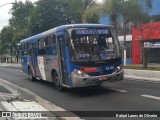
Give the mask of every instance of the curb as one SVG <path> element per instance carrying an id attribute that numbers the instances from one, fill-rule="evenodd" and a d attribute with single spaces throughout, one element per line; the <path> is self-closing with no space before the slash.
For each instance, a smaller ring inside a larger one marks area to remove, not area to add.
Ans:
<path id="1" fill-rule="evenodd" d="M 134 78 L 139 79 L 143 80 L 142 79 L 144 80 L 155 81 L 157 82 L 158 80 L 160 83 L 160 71 L 156 71 L 146 70 L 140 70 L 128 69 L 124 69 L 124 75 L 127 79 L 128 78 L 136 79 Z"/>
<path id="2" fill-rule="evenodd" d="M 152 78 L 141 77 L 133 76 L 124 75 L 124 78 L 136 80 L 143 81 L 147 81 L 156 82 L 160 82 L 160 79 Z"/>

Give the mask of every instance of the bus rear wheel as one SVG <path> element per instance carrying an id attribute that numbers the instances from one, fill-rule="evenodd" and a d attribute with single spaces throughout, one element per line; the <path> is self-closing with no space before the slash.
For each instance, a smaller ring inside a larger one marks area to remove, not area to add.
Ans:
<path id="1" fill-rule="evenodd" d="M 29 67 L 28 74 L 29 78 L 32 82 L 36 81 L 36 79 L 33 75 L 31 69 Z"/>
<path id="2" fill-rule="evenodd" d="M 64 87 L 61 86 L 60 79 L 57 73 L 55 73 L 53 78 L 54 84 L 57 90 L 58 89 L 60 91 L 64 91 Z"/>

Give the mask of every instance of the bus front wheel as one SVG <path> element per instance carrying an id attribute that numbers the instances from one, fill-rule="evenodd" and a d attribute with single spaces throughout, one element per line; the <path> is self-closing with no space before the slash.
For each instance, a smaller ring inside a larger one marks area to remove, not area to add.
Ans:
<path id="1" fill-rule="evenodd" d="M 29 78 L 32 82 L 36 81 L 36 79 L 33 75 L 31 69 L 29 68 L 28 72 Z"/>
<path id="2" fill-rule="evenodd" d="M 55 87 L 60 91 L 63 91 L 65 89 L 61 86 L 60 79 L 57 73 L 55 73 L 53 79 Z"/>

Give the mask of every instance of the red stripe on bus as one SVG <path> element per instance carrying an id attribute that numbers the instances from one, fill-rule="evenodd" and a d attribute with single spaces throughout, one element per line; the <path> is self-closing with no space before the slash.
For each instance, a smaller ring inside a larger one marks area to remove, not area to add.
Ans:
<path id="1" fill-rule="evenodd" d="M 97 68 L 95 67 L 91 68 L 87 67 L 83 67 L 82 66 L 81 71 L 88 73 L 92 73 L 97 71 Z"/>

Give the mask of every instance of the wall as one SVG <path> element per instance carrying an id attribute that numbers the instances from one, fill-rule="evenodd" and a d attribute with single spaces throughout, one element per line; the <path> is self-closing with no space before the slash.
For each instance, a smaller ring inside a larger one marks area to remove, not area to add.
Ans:
<path id="1" fill-rule="evenodd" d="M 141 64 L 142 62 L 142 56 L 143 44 L 142 44 L 143 42 L 141 41 L 151 41 L 160 40 L 160 22 L 155 22 L 151 23 L 135 26 L 132 27 L 132 63 L 135 64 Z"/>

